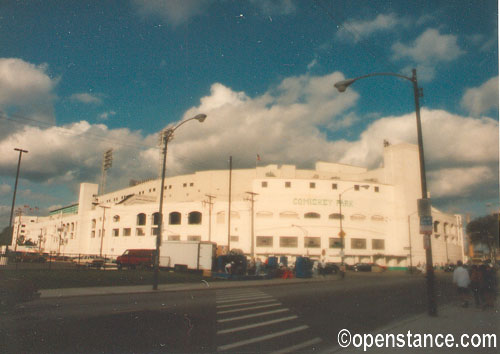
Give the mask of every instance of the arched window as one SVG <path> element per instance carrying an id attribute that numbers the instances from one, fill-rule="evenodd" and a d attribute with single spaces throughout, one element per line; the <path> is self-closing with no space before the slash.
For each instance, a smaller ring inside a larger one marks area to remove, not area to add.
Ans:
<path id="1" fill-rule="evenodd" d="M 366 218 L 366 216 L 362 214 L 354 214 L 350 216 L 350 219 L 353 220 L 365 220 Z"/>
<path id="2" fill-rule="evenodd" d="M 92 229 L 95 229 L 96 227 L 96 219 L 92 219 L 91 223 Z"/>
<path id="3" fill-rule="evenodd" d="M 318 219 L 320 218 L 320 214 L 313 212 L 309 212 L 305 214 L 304 213 L 304 218 Z"/>
<path id="4" fill-rule="evenodd" d="M 339 220 L 340 219 L 344 219 L 344 215 L 343 215 L 339 213 L 333 213 L 329 215 L 329 219 Z"/>
<path id="5" fill-rule="evenodd" d="M 372 215 L 371 220 L 374 221 L 383 221 L 385 220 L 384 216 L 380 215 Z"/>
<path id="6" fill-rule="evenodd" d="M 188 224 L 193 225 L 197 225 L 202 223 L 202 215 L 201 213 L 197 211 L 193 211 L 188 214 Z"/>
<path id="7" fill-rule="evenodd" d="M 260 211 L 256 213 L 256 217 L 259 218 L 271 218 L 273 217 L 273 213 L 268 211 Z"/>
<path id="8" fill-rule="evenodd" d="M 137 225 L 145 225 L 146 223 L 146 214 L 142 213 L 141 213 L 137 215 Z"/>
<path id="9" fill-rule="evenodd" d="M 218 224 L 224 224 L 225 222 L 225 212 L 223 211 L 221 211 L 217 213 L 216 219 Z"/>
<path id="10" fill-rule="evenodd" d="M 440 223 L 439 221 L 434 221 L 434 232 L 436 233 L 438 232 L 438 228 Z"/>
<path id="11" fill-rule="evenodd" d="M 448 223 L 445 222 L 443 225 L 443 231 L 445 235 L 448 233 Z"/>
<path id="12" fill-rule="evenodd" d="M 120 216 L 118 215 L 114 215 L 113 218 L 114 223 L 115 222 L 119 222 L 120 220 Z"/>
<path id="13" fill-rule="evenodd" d="M 297 219 L 299 218 L 299 215 L 295 212 L 290 211 L 280 212 L 280 218 L 284 218 Z"/>
<path id="14" fill-rule="evenodd" d="M 155 225 L 159 225 L 160 217 L 160 216 L 159 212 L 156 212 L 152 214 L 152 224 Z"/>
<path id="15" fill-rule="evenodd" d="M 180 225 L 181 223 L 181 214 L 178 212 L 171 212 L 169 215 L 169 224 L 172 225 Z"/>

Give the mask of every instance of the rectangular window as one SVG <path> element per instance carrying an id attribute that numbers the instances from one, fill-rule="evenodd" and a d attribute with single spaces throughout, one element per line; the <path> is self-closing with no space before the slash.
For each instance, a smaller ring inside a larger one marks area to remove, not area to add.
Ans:
<path id="1" fill-rule="evenodd" d="M 304 237 L 304 247 L 307 248 L 320 248 L 321 246 L 321 241 L 320 237 Z"/>
<path id="2" fill-rule="evenodd" d="M 281 236 L 280 239 L 280 247 L 297 248 L 298 246 L 298 238 L 296 237 Z"/>
<path id="3" fill-rule="evenodd" d="M 333 183 L 332 185 L 332 189 L 335 190 L 337 190 L 338 187 L 336 183 Z"/>
<path id="4" fill-rule="evenodd" d="M 256 246 L 259 247 L 272 247 L 273 245 L 273 237 L 271 236 L 257 236 L 256 239 Z"/>
<path id="5" fill-rule="evenodd" d="M 374 191 L 378 193 L 379 192 L 379 188 L 380 187 L 376 186 L 374 187 Z"/>
<path id="6" fill-rule="evenodd" d="M 112 234 L 114 237 L 118 237 L 119 235 L 119 229 L 113 229 Z"/>
<path id="7" fill-rule="evenodd" d="M 383 239 L 372 239 L 372 249 L 375 250 L 384 250 L 385 248 L 385 240 Z"/>
<path id="8" fill-rule="evenodd" d="M 262 183 L 261 181 L 261 187 L 263 188 L 267 188 L 268 184 L 268 182 L 267 181 L 263 181 Z"/>
<path id="9" fill-rule="evenodd" d="M 194 185 L 194 183 L 190 183 L 190 187 L 193 187 Z"/>
<path id="10" fill-rule="evenodd" d="M 180 235 L 169 235 L 168 237 L 168 241 L 180 241 Z"/>
<path id="11" fill-rule="evenodd" d="M 95 230 L 91 231 L 91 238 L 95 238 L 95 231 L 93 231 Z"/>
<path id="12" fill-rule="evenodd" d="M 329 238 L 329 248 L 342 248 L 342 246 L 343 242 L 341 238 L 331 238 L 333 237 Z"/>
<path id="13" fill-rule="evenodd" d="M 145 232 L 143 228 L 136 228 L 136 236 L 145 236 Z"/>
<path id="14" fill-rule="evenodd" d="M 310 182 L 309 185 L 310 189 L 315 189 L 316 185 L 316 183 L 314 182 Z"/>
<path id="15" fill-rule="evenodd" d="M 158 234 L 158 229 L 159 231 L 158 227 L 155 227 L 151 228 L 151 236 L 157 236 Z"/>
<path id="16" fill-rule="evenodd" d="M 359 191 L 360 187 L 359 185 L 355 185 L 354 188 L 355 191 Z"/>
<path id="17" fill-rule="evenodd" d="M 285 188 L 291 188 L 291 182 L 285 182 Z"/>
<path id="18" fill-rule="evenodd" d="M 187 187 L 187 183 L 183 183 L 183 186 L 184 188 Z"/>
<path id="19" fill-rule="evenodd" d="M 131 236 L 131 228 L 123 228 L 123 236 Z"/>
<path id="20" fill-rule="evenodd" d="M 201 241 L 201 236 L 197 235 L 191 235 L 187 237 L 187 240 L 190 241 Z"/>
<path id="21" fill-rule="evenodd" d="M 352 238 L 351 241 L 351 249 L 366 249 L 366 239 Z"/>
<path id="22" fill-rule="evenodd" d="M 239 236 L 231 236 L 230 238 L 231 242 L 238 242 L 239 240 Z"/>

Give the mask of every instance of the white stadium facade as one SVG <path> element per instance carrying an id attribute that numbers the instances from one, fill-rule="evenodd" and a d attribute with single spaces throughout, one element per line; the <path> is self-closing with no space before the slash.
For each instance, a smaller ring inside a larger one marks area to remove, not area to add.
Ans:
<path id="1" fill-rule="evenodd" d="M 317 162 L 314 170 L 301 170 L 292 165 L 272 165 L 232 171 L 231 200 L 229 204 L 229 170 L 203 171 L 165 179 L 162 241 L 211 241 L 227 248 L 230 235 L 230 249 L 241 249 L 248 257 L 289 256 L 291 262 L 297 256 L 308 256 L 314 259 L 322 258 L 329 262 L 340 262 L 343 253 L 346 263 L 371 262 L 397 269 L 426 263 L 423 237 L 419 232 L 419 218 L 417 212 L 417 200 L 421 196 L 418 151 L 416 145 L 399 144 L 385 146 L 382 167 L 370 170 L 365 168 L 326 162 Z M 155 248 L 159 210 L 160 178 L 101 195 L 97 184 L 81 183 L 78 204 L 52 211 L 48 217 L 17 216 L 15 220 L 12 249 L 18 237 L 34 240 L 39 251 L 62 254 L 100 254 L 115 258 L 129 248 Z M 462 219 L 460 215 L 447 214 L 432 207 L 433 231 L 431 238 L 434 265 L 439 265 L 464 259 Z M 344 250 L 341 241 L 341 227 L 344 234 Z"/>

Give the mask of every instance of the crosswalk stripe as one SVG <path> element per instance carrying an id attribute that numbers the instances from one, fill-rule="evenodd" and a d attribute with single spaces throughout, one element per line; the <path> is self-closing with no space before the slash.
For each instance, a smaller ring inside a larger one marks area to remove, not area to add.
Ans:
<path id="1" fill-rule="evenodd" d="M 282 322 L 290 320 L 296 319 L 299 317 L 295 315 L 292 316 L 286 317 L 285 317 L 268 321 L 256 323 L 239 327 L 231 328 L 217 331 L 217 335 L 218 334 L 232 333 L 248 329 L 260 327 L 268 325 Z"/>
<path id="2" fill-rule="evenodd" d="M 217 309 L 224 308 L 233 307 L 243 305 L 248 305 L 262 303 L 274 301 L 276 300 L 272 298 L 270 299 L 261 300 L 255 301 L 247 302 L 230 304 L 222 305 L 217 306 Z"/>
<path id="3" fill-rule="evenodd" d="M 269 295 L 259 295 L 257 296 L 253 296 L 241 298 L 228 300 L 219 300 L 215 302 L 218 303 L 226 303 L 239 301 L 244 300 L 251 300 L 256 299 L 269 298 L 273 296 Z"/>
<path id="4" fill-rule="evenodd" d="M 217 296 L 217 300 L 218 300 L 237 299 L 247 297 L 258 296 L 267 295 L 267 294 L 261 292 L 257 293 L 249 293 L 237 295 L 219 296 Z"/>
<path id="5" fill-rule="evenodd" d="M 225 319 L 220 319 L 216 321 L 220 323 L 221 323 L 238 320 L 262 316 L 266 315 L 271 314 L 289 311 L 288 307 L 284 309 L 280 309 L 271 311 L 257 313 L 246 315 L 234 317 L 227 318 Z"/>
<path id="6" fill-rule="evenodd" d="M 255 306 L 249 307 L 240 308 L 236 309 L 226 310 L 217 312 L 217 314 L 221 314 L 238 312 L 256 309 L 271 307 L 275 306 L 279 306 L 282 304 L 278 302 L 277 303 L 262 305 Z"/>
<path id="7" fill-rule="evenodd" d="M 220 351 L 236 348 L 241 346 L 267 340 L 273 338 L 285 335 L 303 330 L 309 328 L 306 324 L 298 327 L 288 329 L 283 331 L 270 334 L 241 341 L 228 344 L 224 345 L 218 347 L 217 350 Z"/>
<path id="8" fill-rule="evenodd" d="M 314 338 L 314 339 L 301 343 L 285 348 L 283 348 L 270 354 L 283 354 L 293 352 L 295 352 L 299 350 L 307 347 L 311 345 L 316 344 L 322 341 L 322 339 L 318 337 Z"/>

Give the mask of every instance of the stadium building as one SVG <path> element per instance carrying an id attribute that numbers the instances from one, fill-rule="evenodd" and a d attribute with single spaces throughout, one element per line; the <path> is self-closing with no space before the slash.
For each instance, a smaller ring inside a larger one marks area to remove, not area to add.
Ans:
<path id="1" fill-rule="evenodd" d="M 247 169 L 233 170 L 231 174 L 231 203 L 229 203 L 229 170 L 203 171 L 165 179 L 162 239 L 174 241 L 198 240 L 215 242 L 219 246 L 242 250 L 246 255 L 264 258 L 270 255 L 285 255 L 292 258 L 306 254 L 312 258 L 338 262 L 343 255 L 346 263 L 371 262 L 394 268 L 402 268 L 425 263 L 425 254 L 417 210 L 417 201 L 421 194 L 418 151 L 417 146 L 408 144 L 384 146 L 382 167 L 370 170 L 366 168 L 326 162 L 317 162 L 314 170 L 297 169 L 294 165 L 271 165 Z M 99 254 L 115 257 L 132 248 L 154 248 L 159 217 L 158 210 L 161 180 L 157 179 L 144 182 L 99 196 L 97 184 L 81 183 L 78 203 L 52 212 L 44 217 L 22 216 L 15 218 L 13 248 L 17 237 L 33 240 L 40 251 L 63 254 Z M 461 215 L 448 214 L 432 208 L 434 226 L 431 238 L 434 264 L 439 265 L 464 259 L 464 247 Z"/>

